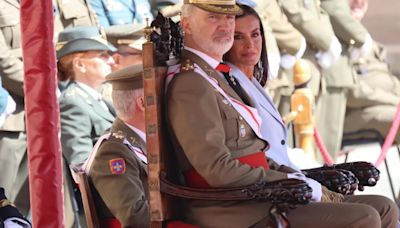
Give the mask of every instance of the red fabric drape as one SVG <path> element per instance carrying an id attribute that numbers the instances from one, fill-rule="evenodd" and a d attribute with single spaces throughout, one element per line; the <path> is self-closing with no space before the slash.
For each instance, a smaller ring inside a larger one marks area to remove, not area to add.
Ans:
<path id="1" fill-rule="evenodd" d="M 30 191 L 32 215 L 32 222 L 34 227 L 53 227 L 51 228 L 63 227 L 63 206 L 62 183 L 62 160 L 59 137 L 59 109 L 56 94 L 56 72 L 55 51 L 53 41 L 53 9 L 51 0 L 21 0 L 21 27 L 24 69 L 25 75 L 24 82 L 28 151 Z"/>

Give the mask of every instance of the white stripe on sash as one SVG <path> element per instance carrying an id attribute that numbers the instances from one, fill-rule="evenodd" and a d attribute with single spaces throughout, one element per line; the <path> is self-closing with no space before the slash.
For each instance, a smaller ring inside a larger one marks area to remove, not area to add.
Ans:
<path id="1" fill-rule="evenodd" d="M 98 149 L 103 141 L 106 140 L 108 140 L 111 134 L 112 133 L 107 133 L 103 135 L 97 140 L 97 141 L 94 146 L 88 158 L 84 163 L 82 167 L 82 169 L 88 176 L 92 164 L 96 154 L 97 154 Z"/>
<path id="2" fill-rule="evenodd" d="M 136 156 L 138 156 L 140 160 L 146 164 L 147 164 L 147 157 L 145 153 L 143 153 L 143 151 L 139 148 L 132 145 L 131 145 L 127 139 L 124 139 L 123 143 L 128 146 L 130 150 L 136 154 Z"/>

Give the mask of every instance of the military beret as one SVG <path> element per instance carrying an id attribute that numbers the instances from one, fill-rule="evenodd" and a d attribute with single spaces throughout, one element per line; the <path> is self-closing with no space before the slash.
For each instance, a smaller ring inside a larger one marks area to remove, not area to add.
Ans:
<path id="1" fill-rule="evenodd" d="M 64 30 L 59 34 L 58 39 L 56 46 L 57 58 L 58 60 L 67 55 L 78 52 L 87 51 L 116 51 L 115 47 L 107 42 L 100 33 L 99 29 L 96 27 L 75 27 L 73 28 L 68 28 Z"/>
<path id="2" fill-rule="evenodd" d="M 206 11 L 211 12 L 223 14 L 239 15 L 242 14 L 242 11 L 238 5 L 237 5 L 235 0 L 184 0 L 184 4 L 192 4 Z"/>
<path id="3" fill-rule="evenodd" d="M 113 72 L 106 77 L 106 81 L 113 84 L 112 85 L 113 90 L 127 90 L 138 89 L 143 88 L 143 68 L 142 64 L 135 64 L 137 65 L 132 65 Z"/>
<path id="4" fill-rule="evenodd" d="M 115 25 L 105 28 L 104 28 L 107 38 L 108 41 L 117 47 L 120 45 L 127 45 L 133 48 L 140 50 L 142 50 L 142 46 L 146 41 L 145 37 L 144 36 L 144 25 L 134 24 L 126 24 L 122 25 Z"/>

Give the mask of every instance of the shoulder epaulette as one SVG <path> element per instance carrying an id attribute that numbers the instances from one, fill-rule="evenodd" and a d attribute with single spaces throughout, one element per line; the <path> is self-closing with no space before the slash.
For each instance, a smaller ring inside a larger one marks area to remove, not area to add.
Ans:
<path id="1" fill-rule="evenodd" d="M 123 143 L 124 139 L 125 141 L 126 135 L 123 131 L 114 131 L 116 132 L 111 132 L 110 139 L 112 139 L 119 142 Z"/>
<path id="2" fill-rule="evenodd" d="M 189 59 L 186 59 L 182 61 L 181 66 L 181 72 L 184 72 L 193 71 L 195 67 L 193 62 Z"/>

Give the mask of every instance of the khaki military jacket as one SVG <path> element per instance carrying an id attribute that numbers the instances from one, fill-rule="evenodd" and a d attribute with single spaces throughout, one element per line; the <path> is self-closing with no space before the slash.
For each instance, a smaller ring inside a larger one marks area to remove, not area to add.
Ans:
<path id="1" fill-rule="evenodd" d="M 279 0 L 279 3 L 287 17 L 294 27 L 299 30 L 306 40 L 311 47 L 318 50 L 326 51 L 329 49 L 334 33 L 330 21 L 329 16 L 320 6 L 319 0 L 306 0 L 302 1 L 296 0 Z"/>
<path id="2" fill-rule="evenodd" d="M 182 58 L 184 64 L 182 69 L 188 69 L 174 76 L 167 89 L 167 116 L 180 168 L 184 172 L 193 169 L 212 187 L 232 187 L 243 186 L 256 183 L 258 181 L 271 181 L 288 178 L 286 174 L 276 171 L 277 165 L 270 160 L 270 171 L 262 168 L 252 168 L 248 165 L 239 163 L 237 158 L 264 150 L 268 143 L 257 137 L 250 127 L 239 114 L 211 84 L 197 72 L 190 70 L 192 65 L 185 61 L 188 59 L 206 72 L 211 79 L 217 81 L 222 89 L 230 96 L 240 101 L 241 100 L 217 71 L 213 70 L 210 65 L 198 56 L 191 52 L 183 49 Z M 189 223 L 193 223 L 203 228 L 208 227 L 226 227 L 239 228 L 248 227 L 268 216 L 268 210 L 271 206 L 268 202 L 246 201 L 237 202 L 203 201 L 192 200 L 188 204 L 188 209 L 186 215 Z"/>
<path id="3" fill-rule="evenodd" d="M 100 206 L 100 214 L 101 218 L 110 218 L 115 217 L 120 221 L 123 227 L 135 227 L 140 228 L 145 227 L 149 227 L 149 208 L 148 201 L 147 166 L 123 141 L 126 139 L 130 145 L 140 148 L 146 155 L 146 145 L 139 135 L 131 129 L 121 120 L 117 118 L 112 125 L 110 138 L 101 144 L 96 154 L 90 169 L 90 176 L 94 186 L 100 197 L 96 200 Z M 113 171 L 111 165 L 115 160 L 123 160 L 123 165 L 124 171 L 120 173 Z"/>
<path id="4" fill-rule="evenodd" d="M 365 43 L 365 38 L 368 33 L 362 24 L 353 18 L 351 12 L 350 7 L 347 0 L 321 0 L 321 7 L 328 13 L 334 32 L 336 36 L 342 44 L 342 54 L 337 63 L 334 64 L 327 74 L 327 84 L 331 86 L 342 87 L 353 87 L 357 81 L 352 71 L 352 64 L 349 55 L 348 49 L 351 44 L 356 47 L 360 47 Z"/>
<path id="5" fill-rule="evenodd" d="M 354 71 L 358 80 L 358 83 L 356 87 L 350 91 L 348 98 L 347 107 L 352 108 L 361 108 L 370 106 L 383 105 L 397 106 L 400 101 L 400 80 L 390 72 L 389 67 L 386 61 L 386 54 L 384 48 L 379 44 L 375 42 L 373 46 L 373 52 L 366 58 L 361 58 L 353 63 Z"/>
<path id="6" fill-rule="evenodd" d="M 71 27 L 84 26 L 100 26 L 96 15 L 89 3 L 89 0 L 53 0 L 53 3 L 55 10 L 54 24 L 55 28 L 55 37 L 65 28 Z"/>
<path id="7" fill-rule="evenodd" d="M 3 87 L 8 91 L 16 103 L 16 111 L 6 119 L 5 124 L 0 129 L 6 131 L 14 131 L 18 132 L 25 131 L 24 93 L 23 86 L 24 74 L 23 70 L 20 25 L 20 16 L 19 12 L 20 8 L 18 0 L 0 0 L 0 76 L 3 83 Z"/>

